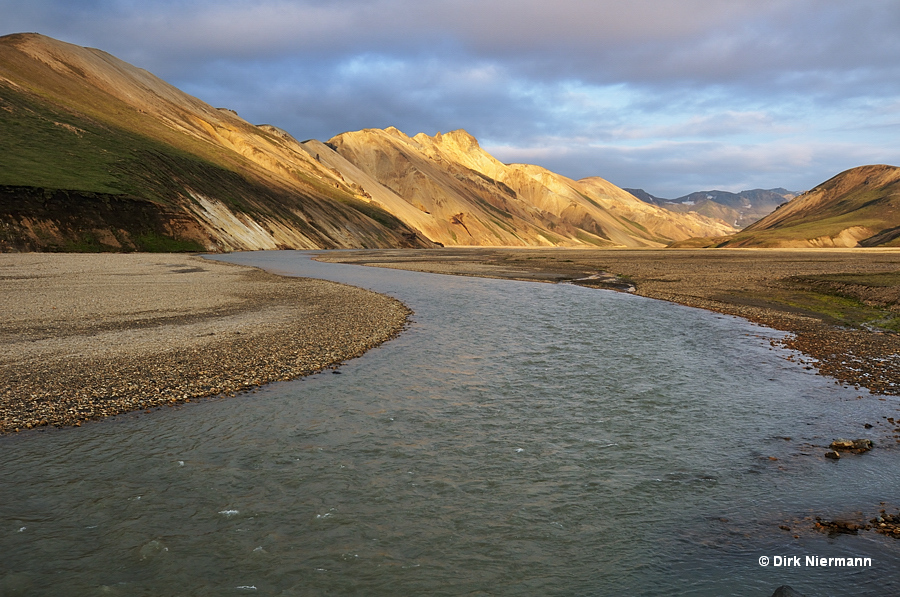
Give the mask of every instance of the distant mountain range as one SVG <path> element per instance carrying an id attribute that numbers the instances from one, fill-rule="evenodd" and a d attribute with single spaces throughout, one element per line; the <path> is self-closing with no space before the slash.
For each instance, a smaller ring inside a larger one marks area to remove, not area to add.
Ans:
<path id="1" fill-rule="evenodd" d="M 736 232 L 729 224 L 694 213 L 678 213 L 644 203 L 599 177 L 575 181 L 536 166 L 500 163 L 464 131 L 410 137 L 393 128 L 341 134 L 325 143 L 313 140 L 301 143 L 275 125 L 251 125 L 229 109 L 217 109 L 100 50 L 79 47 L 36 34 L 16 34 L 0 38 L 0 250 L 128 251 L 133 250 L 233 250 L 290 248 L 429 247 L 440 245 L 656 247 L 697 236 L 714 237 Z"/>
<path id="2" fill-rule="evenodd" d="M 666 199 L 654 196 L 641 189 L 629 189 L 624 189 L 645 202 L 681 213 L 693 212 L 724 221 L 739 229 L 744 228 L 769 214 L 782 204 L 800 194 L 781 188 L 748 190 L 737 193 L 716 190 L 695 192 L 675 199 Z"/>

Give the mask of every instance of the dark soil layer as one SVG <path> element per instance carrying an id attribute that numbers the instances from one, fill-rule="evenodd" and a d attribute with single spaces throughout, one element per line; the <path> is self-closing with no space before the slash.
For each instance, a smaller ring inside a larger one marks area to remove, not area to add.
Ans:
<path id="1" fill-rule="evenodd" d="M 203 251 L 209 242 L 207 235 L 187 213 L 140 198 L 121 195 L 28 187 L 0 186 L 0 252 L 48 251 L 53 252 L 100 252 L 139 251 L 156 252 Z"/>

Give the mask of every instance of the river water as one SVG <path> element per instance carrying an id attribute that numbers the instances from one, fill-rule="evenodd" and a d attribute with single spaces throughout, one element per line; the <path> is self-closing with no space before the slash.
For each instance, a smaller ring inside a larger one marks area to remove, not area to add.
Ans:
<path id="1" fill-rule="evenodd" d="M 900 595 L 900 542 L 871 532 L 833 537 L 813 530 L 811 517 L 873 517 L 880 502 L 897 505 L 900 467 L 884 417 L 898 415 L 898 398 L 880 399 L 819 376 L 769 344 L 779 333 L 733 318 L 629 295 L 569 286 L 434 275 L 313 262 L 304 252 L 262 252 L 216 257 L 285 274 L 321 277 L 377 290 L 399 298 L 415 311 L 411 327 L 401 336 L 332 372 L 262 388 L 256 393 L 117 418 L 76 428 L 0 438 L 0 595 L 768 595 L 785 583 L 808 595 Z M 872 565 L 862 568 L 760 566 L 760 556 L 869 557 Z M 871 437 L 878 446 L 868 454 L 829 461 L 822 456 L 828 443 L 838 437 Z"/>

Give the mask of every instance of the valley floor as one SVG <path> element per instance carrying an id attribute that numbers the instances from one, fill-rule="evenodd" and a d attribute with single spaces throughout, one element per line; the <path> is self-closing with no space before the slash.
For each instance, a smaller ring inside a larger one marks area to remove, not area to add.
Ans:
<path id="1" fill-rule="evenodd" d="M 369 291 L 318 280 L 279 277 L 254 269 L 182 255 L 164 254 L 4 254 L 0 256 L 0 433 L 46 426 L 67 426 L 126 412 L 171 406 L 202 397 L 246 391 L 270 381 L 291 379 L 318 371 L 359 355 L 401 331 L 410 312 L 398 301 Z M 783 343 L 812 357 L 807 364 L 843 383 L 864 387 L 877 394 L 900 394 L 900 250 L 741 250 L 607 250 L 462 248 L 433 250 L 383 250 L 324 253 L 318 259 L 440 273 L 575 284 L 619 290 L 737 316 L 789 333 Z"/>
<path id="2" fill-rule="evenodd" d="M 360 251 L 324 254 L 318 260 L 405 269 L 428 272 L 550 282 L 569 282 L 592 287 L 631 291 L 641 295 L 746 318 L 763 325 L 790 333 L 782 343 L 813 358 L 806 364 L 843 383 L 867 388 L 874 394 L 900 394 L 900 276 L 900 249 L 686 249 L 628 250 L 455 248 L 438 250 Z"/>
<path id="3" fill-rule="evenodd" d="M 0 254 L 0 433 L 49 426 L 79 425 L 84 421 L 134 411 L 175 405 L 201 397 L 245 391 L 271 381 L 291 379 L 333 366 L 393 337 L 404 327 L 409 311 L 398 301 L 370 291 L 320 280 L 281 277 L 245 267 L 177 254 L 29 254 Z"/>

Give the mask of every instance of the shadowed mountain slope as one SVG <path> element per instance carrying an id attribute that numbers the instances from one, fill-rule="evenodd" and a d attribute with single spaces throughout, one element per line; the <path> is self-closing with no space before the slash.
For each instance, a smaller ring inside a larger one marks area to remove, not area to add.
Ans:
<path id="1" fill-rule="evenodd" d="M 843 247 L 866 246 L 900 246 L 900 168 L 886 165 L 870 165 L 847 170 L 792 200 L 761 220 L 715 246 L 744 247 Z"/>

